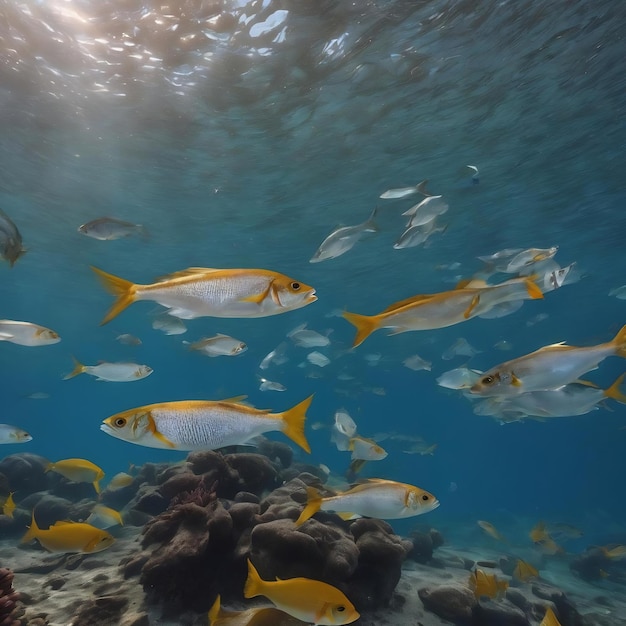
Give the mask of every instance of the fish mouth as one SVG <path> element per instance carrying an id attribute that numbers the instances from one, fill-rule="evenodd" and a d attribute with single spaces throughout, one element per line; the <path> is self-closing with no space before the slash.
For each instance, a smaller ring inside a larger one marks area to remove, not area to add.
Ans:
<path id="1" fill-rule="evenodd" d="M 115 432 L 113 428 L 111 428 L 108 424 L 104 423 L 103 422 L 100 426 L 100 430 L 110 435 L 115 436 Z"/>
<path id="2" fill-rule="evenodd" d="M 319 299 L 318 298 L 315 294 L 315 290 L 313 290 L 306 294 L 305 300 L 308 304 L 314 302 Z"/>

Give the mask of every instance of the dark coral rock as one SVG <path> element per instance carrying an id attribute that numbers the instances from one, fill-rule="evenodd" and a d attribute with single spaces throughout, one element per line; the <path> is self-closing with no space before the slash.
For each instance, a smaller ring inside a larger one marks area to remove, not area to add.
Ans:
<path id="1" fill-rule="evenodd" d="M 228 507 L 228 512 L 230 515 L 235 529 L 242 532 L 247 528 L 251 527 L 257 524 L 259 520 L 258 516 L 260 512 L 260 505 L 258 504 L 247 502 L 237 502 Z"/>
<path id="2" fill-rule="evenodd" d="M 294 521 L 298 518 L 307 500 L 306 493 L 306 489 L 307 485 L 312 484 L 321 489 L 321 486 L 315 477 L 309 474 L 303 474 L 298 478 L 294 478 L 273 491 L 261 501 L 261 520 L 265 522 L 282 519 L 290 519 Z"/>
<path id="3" fill-rule="evenodd" d="M 443 536 L 441 532 L 435 529 L 429 529 L 428 533 L 431 539 L 434 550 L 444 545 L 445 541 Z"/>
<path id="4" fill-rule="evenodd" d="M 123 613 L 129 602 L 127 598 L 123 596 L 105 596 L 88 601 L 81 606 L 70 622 L 70 626 L 108 626 L 119 625 L 122 620 Z"/>
<path id="5" fill-rule="evenodd" d="M 157 491 L 157 488 L 153 486 L 143 485 L 139 490 L 134 498 L 129 505 L 129 508 L 152 516 L 157 515 L 166 510 L 170 501 Z"/>
<path id="6" fill-rule="evenodd" d="M 240 489 L 244 489 L 257 495 L 261 494 L 265 491 L 273 489 L 277 487 L 279 483 L 278 472 L 267 457 L 259 454 L 245 453 L 239 453 L 237 454 L 229 454 L 224 457 L 227 464 L 236 471 L 239 476 L 240 485 Z"/>
<path id="7" fill-rule="evenodd" d="M 22 501 L 21 506 L 28 510 L 35 511 L 35 518 L 38 526 L 42 529 L 46 529 L 57 521 L 71 519 L 71 512 L 74 505 L 71 501 L 57 496 L 49 494 L 45 493 L 36 493 L 29 496 Z"/>
<path id="8" fill-rule="evenodd" d="M 290 481 L 298 477 L 309 485 L 309 481 L 306 477 L 307 475 L 311 476 L 314 482 L 324 483 L 327 478 L 327 474 L 320 467 L 313 465 L 298 463 L 296 463 L 281 472 L 282 479 L 285 481 Z"/>
<path id="9" fill-rule="evenodd" d="M 478 602 L 469 588 L 459 585 L 442 585 L 435 587 L 427 587 L 418 590 L 418 594 L 426 610 L 431 612 L 444 619 L 460 625 L 472 623 L 474 609 Z"/>
<path id="10" fill-rule="evenodd" d="M 427 563 L 432 559 L 434 547 L 430 534 L 418 532 L 413 532 L 409 540 L 411 542 L 412 546 L 407 556 L 407 558 L 423 564 Z"/>
<path id="11" fill-rule="evenodd" d="M 162 483 L 158 489 L 158 492 L 169 501 L 170 500 L 182 492 L 190 492 L 196 490 L 202 482 L 202 477 L 188 472 L 186 473 L 179 473 L 172 476 Z"/>
<path id="12" fill-rule="evenodd" d="M 604 554 L 600 548 L 593 547 L 588 549 L 582 554 L 574 558 L 570 564 L 570 569 L 585 581 L 593 581 L 602 579 L 603 573 L 609 565 L 610 561 L 608 557 Z"/>
<path id="13" fill-rule="evenodd" d="M 4 457 L 0 462 L 0 472 L 6 476 L 10 484 L 11 490 L 23 494 L 46 490 L 48 485 L 48 478 L 45 472 L 48 460 L 41 456 L 29 453 L 21 453 Z"/>
<path id="14" fill-rule="evenodd" d="M 252 493 L 244 491 L 239 491 L 235 496 L 233 500 L 237 503 L 251 503 L 260 504 L 260 498 L 256 495 Z"/>
<path id="15" fill-rule="evenodd" d="M 511 588 L 506 589 L 506 599 L 514 605 L 520 609 L 527 615 L 532 610 L 532 606 L 530 602 L 523 593 L 517 589 Z"/>
<path id="16" fill-rule="evenodd" d="M 523 611 L 522 611 L 506 600 L 483 600 L 481 599 L 473 609 L 474 623 L 480 626 L 530 626 L 530 623 Z"/>
<path id="17" fill-rule="evenodd" d="M 292 464 L 293 458 L 293 449 L 288 444 L 281 442 L 273 441 L 266 439 L 261 439 L 257 445 L 257 451 L 268 458 L 273 462 L 278 462 L 282 468 L 287 468 Z"/>
<path id="18" fill-rule="evenodd" d="M 560 589 L 543 583 L 535 582 L 531 588 L 533 594 L 542 599 L 547 600 L 553 603 L 555 608 L 555 612 L 562 626 L 582 626 L 586 623 L 583 618 L 578 612 L 574 605 Z"/>

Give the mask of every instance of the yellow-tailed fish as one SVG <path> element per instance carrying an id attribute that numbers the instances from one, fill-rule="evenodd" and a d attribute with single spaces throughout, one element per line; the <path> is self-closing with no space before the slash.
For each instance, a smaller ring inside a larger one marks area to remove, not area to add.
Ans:
<path id="1" fill-rule="evenodd" d="M 244 589 L 244 597 L 249 598 L 262 595 L 268 598 L 276 607 L 292 616 L 309 624 L 320 625 L 340 625 L 352 623 L 357 620 L 360 616 L 351 602 L 339 589 L 323 582 L 306 578 L 293 578 L 285 580 L 267 581 L 262 580 L 252 563 L 248 559 L 248 576 Z"/>
<path id="2" fill-rule="evenodd" d="M 90 524 L 98 528 L 105 529 L 117 525 L 124 525 L 124 524 L 121 514 L 117 511 L 109 507 L 97 503 L 93 508 L 92 511 L 86 520 L 86 523 Z"/>
<path id="3" fill-rule="evenodd" d="M 221 608 L 220 596 L 218 595 L 208 614 L 209 622 L 210 626 L 297 626 L 304 625 L 305 623 L 274 607 L 269 607 L 253 608 L 241 611 L 227 611 Z"/>
<path id="4" fill-rule="evenodd" d="M 277 272 L 259 269 L 217 269 L 192 267 L 169 275 L 152 284 L 136 284 L 92 267 L 106 289 L 118 298 L 100 324 L 106 324 L 132 303 L 141 300 L 154 301 L 169 309 L 168 314 L 184 319 L 191 319 L 204 316 L 231 318 L 254 318 L 274 315 L 306 306 L 317 299 L 314 288 Z"/>
<path id="5" fill-rule="evenodd" d="M 540 550 L 546 554 L 553 555 L 564 552 L 563 548 L 560 547 L 548 533 L 544 522 L 540 521 L 530 532 L 530 538 Z"/>
<path id="6" fill-rule="evenodd" d="M 346 312 L 342 313 L 344 317 L 357 328 L 357 333 L 352 347 L 360 345 L 371 333 L 380 328 L 391 328 L 394 334 L 412 331 L 436 329 L 454 325 L 482 314 L 501 303 L 532 298 L 542 298 L 543 294 L 530 277 L 512 279 L 497 285 L 489 286 L 479 281 L 471 281 L 456 289 L 429 295 L 417 295 L 395 303 L 377 315 L 369 316 Z"/>
<path id="7" fill-rule="evenodd" d="M 477 523 L 480 527 L 482 529 L 489 535 L 496 540 L 506 542 L 505 539 L 495 527 L 494 525 L 489 522 L 482 520 L 478 520 Z"/>
<path id="8" fill-rule="evenodd" d="M 13 514 L 16 508 L 16 505 L 13 498 L 13 493 L 15 492 L 10 492 L 2 506 L 2 513 L 8 517 L 13 518 Z"/>
<path id="9" fill-rule="evenodd" d="M 198 351 L 210 357 L 227 356 L 235 356 L 244 352 L 247 350 L 247 346 L 244 342 L 229 336 L 218 333 L 216 336 L 201 339 L 195 342 L 182 342 L 191 350 Z"/>
<path id="10" fill-rule="evenodd" d="M 112 477 L 108 484 L 107 483 L 106 489 L 113 491 L 118 490 L 131 485 L 134 479 L 132 476 L 125 472 L 120 472 Z"/>
<path id="11" fill-rule="evenodd" d="M 217 449 L 222 447 L 249 443 L 251 439 L 267 432 L 280 431 L 309 453 L 310 449 L 304 433 L 306 412 L 312 400 L 312 395 L 294 407 L 281 413 L 272 413 L 268 410 L 257 409 L 237 401 L 244 397 L 231 400 L 217 401 L 192 400 L 159 403 L 131 409 L 114 415 L 104 420 L 100 428 L 106 433 L 128 442 L 149 447 L 189 451 Z"/>
<path id="12" fill-rule="evenodd" d="M 515 568 L 513 572 L 513 577 L 523 582 L 525 582 L 533 578 L 537 578 L 539 574 L 537 569 L 528 563 L 520 559 L 518 560 Z"/>
<path id="13" fill-rule="evenodd" d="M 84 365 L 73 357 L 74 367 L 73 371 L 64 376 L 64 381 L 84 373 L 95 377 L 97 381 L 118 382 L 130 382 L 139 380 L 145 378 L 150 375 L 153 371 L 149 366 L 128 362 L 102 362 L 97 365 Z"/>
<path id="14" fill-rule="evenodd" d="M 561 625 L 553 611 L 552 607 L 547 607 L 546 613 L 539 626 L 561 626 Z"/>
<path id="15" fill-rule="evenodd" d="M 610 559 L 621 559 L 626 557 L 626 545 L 617 545 L 610 548 L 602 547 L 601 550 L 606 557 Z"/>
<path id="16" fill-rule="evenodd" d="M 7 424 L 0 424 L 0 444 L 9 444 L 26 443 L 32 440 L 32 436 L 27 432 L 15 426 Z"/>
<path id="17" fill-rule="evenodd" d="M 376 479 L 369 480 L 335 496 L 322 497 L 318 491 L 311 487 L 307 487 L 307 504 L 297 520 L 296 525 L 301 525 L 319 510 L 341 512 L 346 519 L 355 516 L 363 516 L 384 519 L 398 519 L 416 516 L 432 511 L 439 506 L 439 502 L 434 495 L 418 487 L 411 485 L 388 480 Z"/>
<path id="18" fill-rule="evenodd" d="M 56 332 L 45 327 L 29 322 L 4 319 L 0 321 L 0 341 L 5 341 L 24 346 L 34 347 L 58 343 L 61 339 Z"/>
<path id="19" fill-rule="evenodd" d="M 111 546 L 115 540 L 108 532 L 86 523 L 59 521 L 46 530 L 41 529 L 37 526 L 33 512 L 30 528 L 20 541 L 24 543 L 37 539 L 42 546 L 50 552 L 67 553 L 89 553 L 102 551 Z"/>
<path id="20" fill-rule="evenodd" d="M 356 435 L 348 440 L 348 450 L 352 452 L 351 459 L 354 460 L 359 460 L 370 461 L 381 460 L 387 457 L 388 453 L 379 445 L 375 441 Z"/>
<path id="21" fill-rule="evenodd" d="M 482 376 L 470 389 L 471 393 L 484 396 L 495 395 L 517 395 L 531 391 L 556 389 L 576 380 L 585 373 L 596 368 L 601 361 L 610 356 L 626 357 L 626 324 L 611 341 L 591 347 L 579 347 L 569 346 L 562 343 L 545 346 L 534 352 L 498 365 L 485 372 Z"/>
<path id="22" fill-rule="evenodd" d="M 469 581 L 469 586 L 473 591 L 476 598 L 486 596 L 490 598 L 496 598 L 504 594 L 509 586 L 507 580 L 500 580 L 493 574 L 489 574 L 480 569 L 477 569 L 470 574 Z"/>
<path id="23" fill-rule="evenodd" d="M 91 482 L 97 493 L 100 493 L 99 481 L 104 477 L 104 473 L 102 469 L 88 460 L 77 458 L 71 458 L 47 464 L 46 471 L 54 471 L 62 475 L 70 481 L 79 482 Z"/>

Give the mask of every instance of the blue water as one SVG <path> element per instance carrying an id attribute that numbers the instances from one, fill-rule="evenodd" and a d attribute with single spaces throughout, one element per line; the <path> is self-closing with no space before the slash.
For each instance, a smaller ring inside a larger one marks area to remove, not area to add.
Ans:
<path id="1" fill-rule="evenodd" d="M 615 403 L 585 416 L 507 424 L 473 414 L 469 400 L 436 384 L 435 377 L 467 360 L 441 361 L 441 354 L 460 336 L 482 351 L 468 363 L 480 370 L 554 342 L 588 345 L 610 340 L 626 321 L 626 302 L 607 295 L 624 282 L 626 98 L 623 27 L 626 5 L 614 0 L 443 2 L 223 2 L 224 11 L 235 17 L 221 42 L 202 35 L 212 11 L 175 2 L 162 9 L 150 3 L 12 2 L 0 2 L 0 104 L 3 122 L 0 138 L 0 206 L 17 223 L 29 252 L 13 267 L 0 264 L 1 317 L 46 325 L 61 334 L 61 343 L 36 349 L 1 343 L 2 420 L 30 431 L 32 443 L 3 447 L 2 455 L 30 451 L 52 459 L 87 457 L 111 475 L 137 463 L 183 459 L 186 454 L 144 448 L 113 439 L 99 430 L 100 422 L 113 413 L 148 403 L 184 399 L 215 399 L 246 394 L 253 405 L 281 412 L 314 392 L 308 421 L 330 425 L 336 409 L 347 407 L 365 437 L 384 430 L 419 436 L 438 446 L 433 456 L 405 455 L 403 442 L 386 441 L 387 459 L 367 465 L 362 474 L 413 483 L 436 494 L 442 505 L 424 523 L 461 535 L 480 519 L 517 527 L 521 537 L 539 519 L 568 522 L 584 529 L 589 543 L 616 540 L 615 530 L 626 523 L 623 482 L 626 465 L 626 408 Z M 583 277 L 501 319 L 475 319 L 451 328 L 387 337 L 381 330 L 352 352 L 353 327 L 333 314 L 338 308 L 371 315 L 408 296 L 445 290 L 483 268 L 477 257 L 508 247 L 553 247 L 562 266 L 575 262 Z M 311 306 L 268 319 L 190 320 L 186 335 L 166 336 L 151 328 L 153 303 L 136 303 L 105 327 L 98 325 L 112 301 L 89 269 L 89 264 L 141 284 L 189 266 L 270 268 L 316 287 L 319 300 Z M 385 189 L 413 185 L 423 179 L 450 204 L 446 233 L 434 236 L 427 247 L 393 250 L 411 200 L 378 200 Z M 323 333 L 331 329 L 327 368 L 298 367 L 308 352 L 290 344 L 287 363 L 263 373 L 288 387 L 284 393 L 258 391 L 258 364 L 299 323 Z M 339 258 L 312 265 L 307 261 L 336 225 L 361 223 L 378 203 L 380 231 Z M 150 378 L 127 384 L 101 383 L 85 375 L 66 381 L 72 354 L 83 362 L 133 360 L 155 368 Z M 151 237 L 102 242 L 79 235 L 77 226 L 105 214 L 145 225 Z M 207 359 L 181 345 L 217 331 L 246 341 L 249 350 L 236 358 Z M 328 429 L 309 429 L 311 456 L 298 452 L 298 459 L 344 472 L 350 460 L 330 443 Z M 587 377 L 605 388 L 625 369 L 624 361 L 611 357 Z M 411 372 L 401 361 L 416 353 L 433 363 L 432 372 Z M 134 348 L 114 341 L 119 333 L 135 334 L 144 343 Z M 261 25 L 277 9 L 282 23 L 259 37 Z M 467 163 L 480 167 L 479 185 L 458 171 Z M 509 353 L 493 348 L 502 339 L 513 344 Z M 367 365 L 368 354 L 382 354 L 379 365 Z M 352 381 L 337 380 L 342 371 L 356 376 Z M 548 318 L 528 326 L 541 313 Z"/>

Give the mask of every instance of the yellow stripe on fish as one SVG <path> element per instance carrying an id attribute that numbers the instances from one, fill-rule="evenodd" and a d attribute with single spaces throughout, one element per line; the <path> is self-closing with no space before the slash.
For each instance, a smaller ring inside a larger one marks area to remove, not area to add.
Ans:
<path id="1" fill-rule="evenodd" d="M 219 449 L 227 446 L 248 444 L 254 437 L 273 431 L 280 431 L 309 453 L 310 448 L 304 432 L 306 412 L 314 396 L 310 396 L 297 405 L 282 413 L 272 413 L 268 410 L 258 409 L 239 402 L 194 400 L 167 402 L 143 406 L 118 413 L 105 419 L 100 429 L 114 437 L 143 446 L 187 451 Z"/>
<path id="2" fill-rule="evenodd" d="M 171 315 L 183 319 L 191 319 L 204 316 L 231 318 L 254 318 L 275 315 L 305 306 L 317 300 L 314 289 L 310 286 L 274 271 L 258 269 L 220 269 L 192 267 L 166 276 L 152 284 L 136 284 L 91 266 L 108 291 L 115 295 L 117 299 L 100 324 L 108 323 L 132 303 L 141 300 L 153 301 L 168 308 Z"/>

